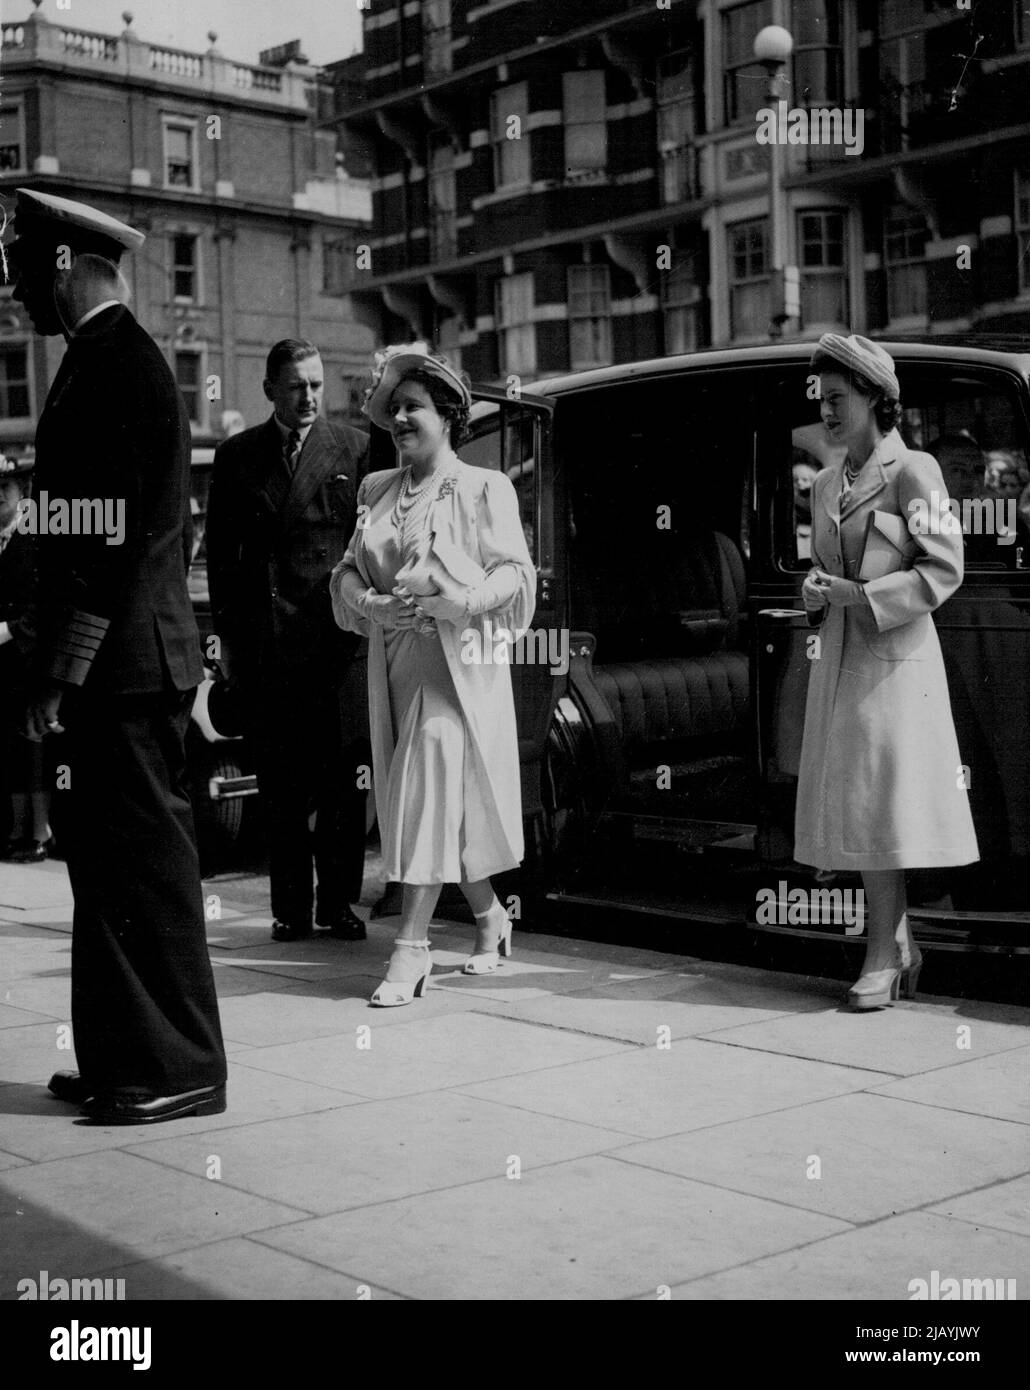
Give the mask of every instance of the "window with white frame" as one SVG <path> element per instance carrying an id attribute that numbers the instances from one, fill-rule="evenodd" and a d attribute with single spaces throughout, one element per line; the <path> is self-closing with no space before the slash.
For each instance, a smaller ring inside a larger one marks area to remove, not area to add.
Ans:
<path id="1" fill-rule="evenodd" d="M 177 233 L 172 236 L 172 280 L 173 298 L 179 301 L 195 301 L 199 299 L 198 248 L 200 243 L 195 235 L 186 233 Z"/>
<path id="2" fill-rule="evenodd" d="M 757 110 L 764 105 L 767 82 L 765 71 L 756 61 L 753 49 L 754 40 L 760 30 L 773 22 L 771 0 L 755 0 L 722 12 L 722 25 L 724 88 L 724 120 L 727 125 L 734 125 L 753 120 Z"/>
<path id="3" fill-rule="evenodd" d="M 429 156 L 430 198 L 432 252 L 434 261 L 451 259 L 457 254 L 455 153 L 450 137 L 440 134 L 431 140 Z"/>
<path id="4" fill-rule="evenodd" d="M 452 71 L 452 31 L 451 0 L 423 0 L 422 12 L 424 45 L 423 50 L 424 71 L 427 76 L 441 75 Z"/>
<path id="5" fill-rule="evenodd" d="M 203 393 L 201 387 L 201 357 L 199 352 L 192 350 L 176 350 L 174 354 L 174 371 L 177 384 L 186 404 L 188 418 L 191 422 L 199 425 L 203 423 Z"/>
<path id="6" fill-rule="evenodd" d="M 323 234 L 322 247 L 322 293 L 329 296 L 338 296 L 344 294 L 351 280 L 355 264 L 356 241 L 354 234 L 338 235 L 327 234 Z"/>
<path id="7" fill-rule="evenodd" d="M 913 208 L 897 207 L 888 213 L 885 223 L 884 237 L 888 316 L 890 320 L 927 316 L 927 270 L 925 260 L 925 247 L 930 235 L 924 217 Z"/>
<path id="8" fill-rule="evenodd" d="M 607 166 L 607 130 L 605 72 L 592 70 L 567 72 L 563 76 L 563 112 L 566 174 L 572 176 L 583 173 L 603 173 Z"/>
<path id="9" fill-rule="evenodd" d="M 25 419 L 31 415 L 29 385 L 28 350 L 26 344 L 5 344 L 0 347 L 0 420 Z"/>
<path id="10" fill-rule="evenodd" d="M 25 170 L 25 159 L 23 109 L 20 103 L 4 102 L 0 107 L 0 173 L 14 173 Z"/>
<path id="11" fill-rule="evenodd" d="M 164 156 L 164 181 L 166 187 L 193 190 L 198 188 L 196 153 L 196 123 L 185 118 L 163 117 Z"/>
<path id="12" fill-rule="evenodd" d="M 1021 293 L 1030 293 L 1030 168 L 1016 170 L 1016 198 L 1015 217 L 1019 278 L 1019 289 Z"/>
<path id="13" fill-rule="evenodd" d="M 768 218 L 758 218 L 730 225 L 727 229 L 731 333 L 733 337 L 752 336 L 767 331 L 771 312 L 771 282 L 768 251 Z"/>
<path id="14" fill-rule="evenodd" d="M 695 197 L 697 193 L 695 140 L 697 96 L 696 81 L 696 56 L 693 50 L 685 50 L 659 60 L 657 71 L 657 104 L 659 153 L 661 158 L 662 199 L 665 204 L 672 204 Z"/>
<path id="15" fill-rule="evenodd" d="M 698 257 L 681 251 L 675 254 L 673 266 L 663 277 L 662 288 L 663 311 L 665 330 L 665 350 L 667 354 L 692 352 L 701 347 L 701 317 L 703 309 L 703 290 L 699 280 Z"/>
<path id="16" fill-rule="evenodd" d="M 528 86 L 524 81 L 501 88 L 492 96 L 491 111 L 491 131 L 494 154 L 494 180 L 496 189 L 527 185 L 530 181 L 530 154 L 528 134 L 525 129 L 528 113 Z"/>
<path id="17" fill-rule="evenodd" d="M 813 210 L 798 214 L 798 242 L 801 277 L 801 318 L 805 326 L 828 324 L 840 325 L 847 322 L 847 279 L 845 267 L 845 225 L 843 212 L 836 210 Z"/>
<path id="18" fill-rule="evenodd" d="M 802 107 L 838 106 L 842 103 L 843 59 L 841 44 L 841 0 L 806 0 L 803 5 L 794 7 L 792 26 L 794 45 L 792 56 L 793 84 L 793 104 Z"/>
<path id="19" fill-rule="evenodd" d="M 501 367 L 503 373 L 530 375 L 536 372 L 536 334 L 533 316 L 534 304 L 534 278 L 532 273 L 523 273 L 503 278 L 498 282 L 496 307 Z"/>
<path id="20" fill-rule="evenodd" d="M 588 264 L 568 267 L 568 305 L 570 336 L 570 366 L 573 370 L 611 364 L 612 357 L 610 270 L 607 265 Z"/>

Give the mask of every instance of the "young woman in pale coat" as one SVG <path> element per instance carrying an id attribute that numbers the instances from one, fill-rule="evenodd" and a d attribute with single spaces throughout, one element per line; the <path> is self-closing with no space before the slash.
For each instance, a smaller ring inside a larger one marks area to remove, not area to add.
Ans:
<path id="1" fill-rule="evenodd" d="M 401 924 L 385 979 L 371 998 L 379 1006 L 405 1005 L 424 992 L 431 970 L 428 928 L 443 882 L 459 882 L 477 920 L 477 941 L 464 972 L 488 974 L 510 950 L 511 922 L 492 890 L 490 876 L 519 865 L 523 852 L 519 759 L 510 666 L 462 659 L 473 651 L 484 652 L 485 623 L 513 634 L 528 628 L 534 608 L 536 575 L 524 536 L 516 493 L 507 475 L 463 464 L 454 452 L 463 440 L 471 398 L 468 382 L 441 357 L 410 348 L 389 350 L 380 360 L 365 407 L 373 422 L 392 432 L 401 466 L 365 477 L 358 494 L 358 527 L 330 582 L 336 622 L 369 637 L 368 677 L 374 784 L 386 876 L 403 884 Z"/>
<path id="2" fill-rule="evenodd" d="M 820 377 L 821 417 L 832 440 L 848 445 L 845 460 L 824 470 L 812 484 L 812 567 L 801 593 L 811 624 L 819 624 L 820 656 L 811 662 L 799 778 L 795 832 L 795 859 L 825 870 L 860 870 L 866 898 L 867 948 L 860 978 L 847 995 L 850 1008 L 861 1010 L 883 1007 L 902 993 L 913 998 L 921 962 L 908 927 L 905 868 L 955 866 L 975 862 L 978 853 L 939 642 L 931 613 L 960 586 L 963 576 L 963 541 L 958 523 L 943 510 L 948 491 L 933 456 L 907 449 L 896 429 L 901 413 L 893 360 L 883 348 L 862 337 L 822 336 L 811 364 Z M 905 518 L 918 549 L 910 566 L 862 583 L 857 578 L 871 512 Z"/>

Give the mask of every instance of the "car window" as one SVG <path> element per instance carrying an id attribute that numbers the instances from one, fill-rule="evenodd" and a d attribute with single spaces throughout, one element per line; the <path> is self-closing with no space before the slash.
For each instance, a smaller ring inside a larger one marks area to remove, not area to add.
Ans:
<path id="1" fill-rule="evenodd" d="M 908 447 L 932 454 L 940 464 L 949 503 L 945 503 L 963 525 L 966 570 L 994 570 L 1030 567 L 1030 477 L 1027 430 L 1016 380 L 1004 372 L 898 363 L 897 369 L 902 393 L 903 415 L 899 430 Z M 761 447 L 774 469 L 773 528 L 776 563 L 785 569 L 802 570 L 810 566 L 811 486 L 820 470 L 843 459 L 844 448 L 833 444 L 819 420 L 819 403 L 807 365 L 782 369 L 771 392 L 771 420 Z"/>
<path id="2" fill-rule="evenodd" d="M 190 506 L 193 531 L 192 540 L 191 564 L 188 576 L 189 593 L 194 602 L 209 602 L 206 543 L 206 519 L 212 467 L 210 463 L 193 464 L 191 471 L 191 487 Z"/>
<path id="3" fill-rule="evenodd" d="M 519 502 L 521 520 L 529 549 L 538 567 L 550 564 L 552 547 L 549 526 L 545 525 L 541 534 L 540 478 L 537 463 L 540 453 L 541 418 L 538 412 L 515 403 L 501 405 L 490 402 L 477 405 L 472 423 L 473 437 L 459 449 L 461 460 L 472 466 L 505 472 L 515 487 Z"/>

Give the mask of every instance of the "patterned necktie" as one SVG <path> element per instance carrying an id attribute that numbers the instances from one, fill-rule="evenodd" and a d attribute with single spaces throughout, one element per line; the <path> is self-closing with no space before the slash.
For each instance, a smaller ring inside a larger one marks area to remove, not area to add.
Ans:
<path id="1" fill-rule="evenodd" d="M 299 431 L 293 430 L 289 435 L 284 447 L 284 456 L 288 471 L 291 476 L 295 473 L 301 450 L 301 437 Z"/>

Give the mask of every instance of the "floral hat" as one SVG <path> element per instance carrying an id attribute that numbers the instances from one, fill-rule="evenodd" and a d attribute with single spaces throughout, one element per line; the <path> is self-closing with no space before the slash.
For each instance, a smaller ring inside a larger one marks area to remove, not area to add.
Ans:
<path id="1" fill-rule="evenodd" d="M 371 375 L 371 385 L 366 389 L 362 410 L 375 424 L 386 430 L 390 430 L 393 422 L 386 408 L 393 392 L 402 379 L 416 370 L 426 372 L 442 381 L 466 407 L 472 404 L 471 390 L 467 381 L 442 356 L 430 353 L 425 342 L 390 346 L 375 354 Z"/>

